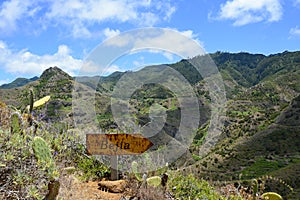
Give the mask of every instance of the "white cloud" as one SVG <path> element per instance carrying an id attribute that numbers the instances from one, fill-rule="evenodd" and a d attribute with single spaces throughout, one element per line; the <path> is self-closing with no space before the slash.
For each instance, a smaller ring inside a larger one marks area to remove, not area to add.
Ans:
<path id="1" fill-rule="evenodd" d="M 119 71 L 124 71 L 118 65 L 114 64 L 107 67 L 104 67 L 98 63 L 95 62 L 91 60 L 87 61 L 84 61 L 82 64 L 82 66 L 79 73 L 80 76 L 93 76 L 96 74 L 100 74 L 98 75 L 105 76 L 111 74 L 112 72 Z"/>
<path id="2" fill-rule="evenodd" d="M 160 20 L 159 15 L 158 17 L 157 13 L 147 12 L 143 13 L 141 13 L 138 21 L 140 26 L 145 27 L 150 26 L 154 26 L 152 25 L 157 24 Z"/>
<path id="3" fill-rule="evenodd" d="M 18 76 L 37 75 L 41 74 L 44 70 L 52 66 L 57 66 L 71 75 L 73 75 L 80 69 L 82 61 L 78 59 L 73 58 L 70 54 L 71 54 L 71 50 L 65 45 L 59 45 L 57 52 L 52 55 L 36 55 L 25 49 L 17 52 L 12 51 L 3 41 L 0 41 L 0 66 L 2 66 L 2 70 L 7 73 L 17 74 Z"/>
<path id="4" fill-rule="evenodd" d="M 183 31 L 180 33 L 187 37 L 192 38 L 196 37 L 196 36 L 193 32 L 192 30 L 185 30 L 187 31 Z"/>
<path id="5" fill-rule="evenodd" d="M 151 53 L 161 54 L 162 55 L 170 61 L 173 61 L 174 59 L 173 54 L 169 52 L 160 50 L 155 50 L 151 49 L 147 51 Z"/>
<path id="6" fill-rule="evenodd" d="M 0 86 L 4 84 L 6 84 L 10 82 L 12 82 L 8 79 L 3 79 L 5 80 L 0 80 Z"/>
<path id="7" fill-rule="evenodd" d="M 178 55 L 186 58 L 189 57 L 193 57 L 200 54 L 199 51 L 199 47 L 202 48 L 201 54 L 205 53 L 202 43 L 197 39 L 195 34 L 190 30 L 180 32 L 176 30 L 172 29 L 155 29 L 157 28 L 151 29 L 146 28 L 138 30 L 138 35 L 136 35 L 136 31 L 124 33 L 116 37 L 112 40 L 106 41 L 104 45 L 109 46 L 122 47 L 131 46 L 133 47 L 132 51 L 140 50 L 140 48 L 144 49 L 146 48 L 155 50 L 157 46 L 161 48 L 156 50 L 168 52 L 175 53 L 175 49 L 180 55 Z"/>
<path id="8" fill-rule="evenodd" d="M 173 14 L 176 10 L 176 7 L 172 6 L 169 4 L 165 6 L 169 7 L 166 9 L 166 14 L 164 18 L 164 20 L 169 20 Z"/>
<path id="9" fill-rule="evenodd" d="M 280 20 L 282 16 L 283 10 L 279 0 L 261 0 L 257 1 L 241 0 L 232 0 L 225 3 L 221 5 L 220 11 L 217 19 L 226 20 L 232 20 L 234 21 L 233 25 L 238 26 L 264 21 L 272 22 Z"/>
<path id="10" fill-rule="evenodd" d="M 173 61 L 174 59 L 173 54 L 172 54 L 168 52 L 163 52 L 164 57 L 166 57 L 169 61 Z"/>
<path id="11" fill-rule="evenodd" d="M 30 8 L 31 4 L 31 1 L 25 0 L 13 0 L 9 1 L 4 1 L 0 7 L 0 30 L 3 32 L 10 32 L 16 30 L 17 26 L 17 21 L 21 19 L 25 14 L 30 15 L 34 14 L 34 9 Z"/>
<path id="12" fill-rule="evenodd" d="M 299 29 L 297 25 L 296 27 L 292 28 L 291 28 L 289 32 L 291 36 L 300 36 L 300 27 Z"/>
<path id="13" fill-rule="evenodd" d="M 112 38 L 106 40 L 100 45 L 86 58 L 80 71 L 80 75 L 92 75 L 96 73 L 101 74 L 116 71 L 114 70 L 120 71 L 119 67 L 111 67 L 107 69 L 105 68 L 114 60 L 115 62 L 119 58 L 125 55 L 129 55 L 144 51 L 156 53 L 160 53 L 172 62 L 174 54 L 179 57 L 187 58 L 205 54 L 205 51 L 201 45 L 194 40 L 195 34 L 190 30 L 182 32 L 182 33 L 172 29 L 154 28 L 144 28 L 142 29 L 137 29 L 122 33 L 119 34 Z M 158 64 L 160 63 L 146 63 L 142 56 L 137 59 L 131 59 L 130 64 L 127 61 L 117 65 L 122 66 L 121 69 L 126 70 L 128 66 L 132 66 L 136 68 L 144 67 L 145 65 Z"/>
<path id="14" fill-rule="evenodd" d="M 145 60 L 143 59 L 146 59 L 142 56 L 141 55 L 138 59 L 133 61 L 132 63 L 135 68 L 135 69 L 139 69 L 145 66 Z"/>
<path id="15" fill-rule="evenodd" d="M 51 21 L 54 21 L 59 24 L 63 24 L 71 27 L 76 34 L 73 34 L 74 37 L 91 37 L 87 32 L 93 25 L 109 21 L 116 22 L 127 22 L 136 24 L 140 26 L 152 26 L 163 20 L 168 20 L 175 11 L 175 7 L 171 5 L 170 1 L 148 0 L 135 1 L 133 0 L 117 0 L 113 1 L 109 0 L 88 0 L 83 3 L 78 0 L 57 0 L 52 3 L 49 10 L 46 15 L 46 18 Z M 82 35 L 78 34 L 82 31 Z M 80 26 L 77 26 L 79 22 Z"/>
<path id="16" fill-rule="evenodd" d="M 88 28 L 84 26 L 82 22 L 76 22 L 71 24 L 73 24 L 72 30 L 72 34 L 74 38 L 88 38 L 92 37 L 92 33 L 87 29 Z"/>
<path id="17" fill-rule="evenodd" d="M 110 38 L 115 36 L 121 33 L 120 32 L 118 29 L 114 30 L 109 28 L 105 28 L 103 32 L 106 38 Z"/>
<path id="18" fill-rule="evenodd" d="M 24 25 L 25 22 L 31 25 L 35 28 L 45 31 L 48 27 L 63 26 L 63 30 L 68 32 L 65 34 L 71 35 L 76 38 L 82 37 L 85 38 L 89 38 L 93 36 L 93 31 L 99 24 L 108 22 L 124 23 L 124 22 L 144 27 L 147 26 L 152 26 L 162 21 L 168 21 L 176 10 L 176 9 L 171 0 L 142 0 L 138 1 L 134 0 L 80 0 L 58 0 L 52 1 L 38 0 L 34 1 L 26 0 L 8 0 L 0 3 L 0 30 L 7 32 L 15 31 Z M 39 32 L 37 29 L 35 32 Z"/>

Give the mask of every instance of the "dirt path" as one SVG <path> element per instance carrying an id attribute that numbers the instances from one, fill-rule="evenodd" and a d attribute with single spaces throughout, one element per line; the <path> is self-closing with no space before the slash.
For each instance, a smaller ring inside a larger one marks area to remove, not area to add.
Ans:
<path id="1" fill-rule="evenodd" d="M 105 192 L 100 190 L 98 185 L 99 181 L 91 182 L 81 182 L 73 176 L 71 175 L 67 175 L 69 176 L 62 177 L 60 183 L 61 181 L 61 184 L 59 194 L 57 199 L 70 200 L 119 200 L 123 194 Z"/>

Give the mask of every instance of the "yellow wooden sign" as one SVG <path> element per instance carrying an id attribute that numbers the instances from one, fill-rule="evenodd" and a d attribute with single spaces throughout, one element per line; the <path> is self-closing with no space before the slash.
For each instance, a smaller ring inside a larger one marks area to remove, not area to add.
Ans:
<path id="1" fill-rule="evenodd" d="M 150 148 L 153 144 L 151 141 L 146 138 L 145 138 L 140 134 L 87 134 L 86 137 L 86 142 L 88 153 L 94 155 L 131 155 L 140 154 L 144 152 Z"/>

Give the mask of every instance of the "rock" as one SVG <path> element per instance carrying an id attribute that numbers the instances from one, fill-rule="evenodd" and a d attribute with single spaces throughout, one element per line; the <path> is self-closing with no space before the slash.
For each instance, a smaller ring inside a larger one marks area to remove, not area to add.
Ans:
<path id="1" fill-rule="evenodd" d="M 45 200 L 56 200 L 57 194 L 58 196 L 60 186 L 60 182 L 56 180 L 52 180 L 54 181 L 50 181 L 48 185 L 48 193 L 45 198 Z"/>
<path id="2" fill-rule="evenodd" d="M 109 192 L 118 193 L 123 193 L 127 184 L 128 183 L 124 180 L 119 180 L 115 181 L 102 181 L 97 184 L 101 187 L 99 188 L 104 188 L 108 190 Z"/>

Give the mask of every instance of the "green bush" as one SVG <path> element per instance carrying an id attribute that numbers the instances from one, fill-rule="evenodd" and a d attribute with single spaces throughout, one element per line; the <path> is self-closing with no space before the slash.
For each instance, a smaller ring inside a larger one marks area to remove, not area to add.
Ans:
<path id="1" fill-rule="evenodd" d="M 42 199 L 56 196 L 58 191 L 60 170 L 71 166 L 75 168 L 75 173 L 81 170 L 82 177 L 86 178 L 102 176 L 109 171 L 105 166 L 93 157 L 88 157 L 85 153 L 85 147 L 79 142 L 81 141 L 76 130 L 68 129 L 68 126 L 61 126 L 58 124 L 48 124 L 41 121 L 35 121 L 37 126 L 23 126 L 25 118 L 16 116 L 12 119 L 7 117 L 7 124 L 0 126 L 0 199 Z M 17 111 L 5 107 L 8 116 L 12 116 L 12 113 Z M 0 113 L 3 113 L 4 109 L 0 107 Z"/>
<path id="2" fill-rule="evenodd" d="M 169 182 L 169 189 L 172 190 L 173 194 L 174 194 L 175 198 L 182 199 L 209 199 L 213 200 L 217 199 L 220 200 L 224 200 L 226 199 L 216 192 L 212 186 L 210 186 L 208 182 L 202 179 L 198 179 L 196 178 L 191 174 L 187 176 L 179 175 L 172 175 L 172 176 Z"/>
<path id="3" fill-rule="evenodd" d="M 78 162 L 77 166 L 79 170 L 83 172 L 83 174 L 80 178 L 83 180 L 87 181 L 88 180 L 98 179 L 105 176 L 109 173 L 109 168 L 108 168 L 97 160 L 96 158 L 92 157 L 81 157 L 78 161 Z"/>

